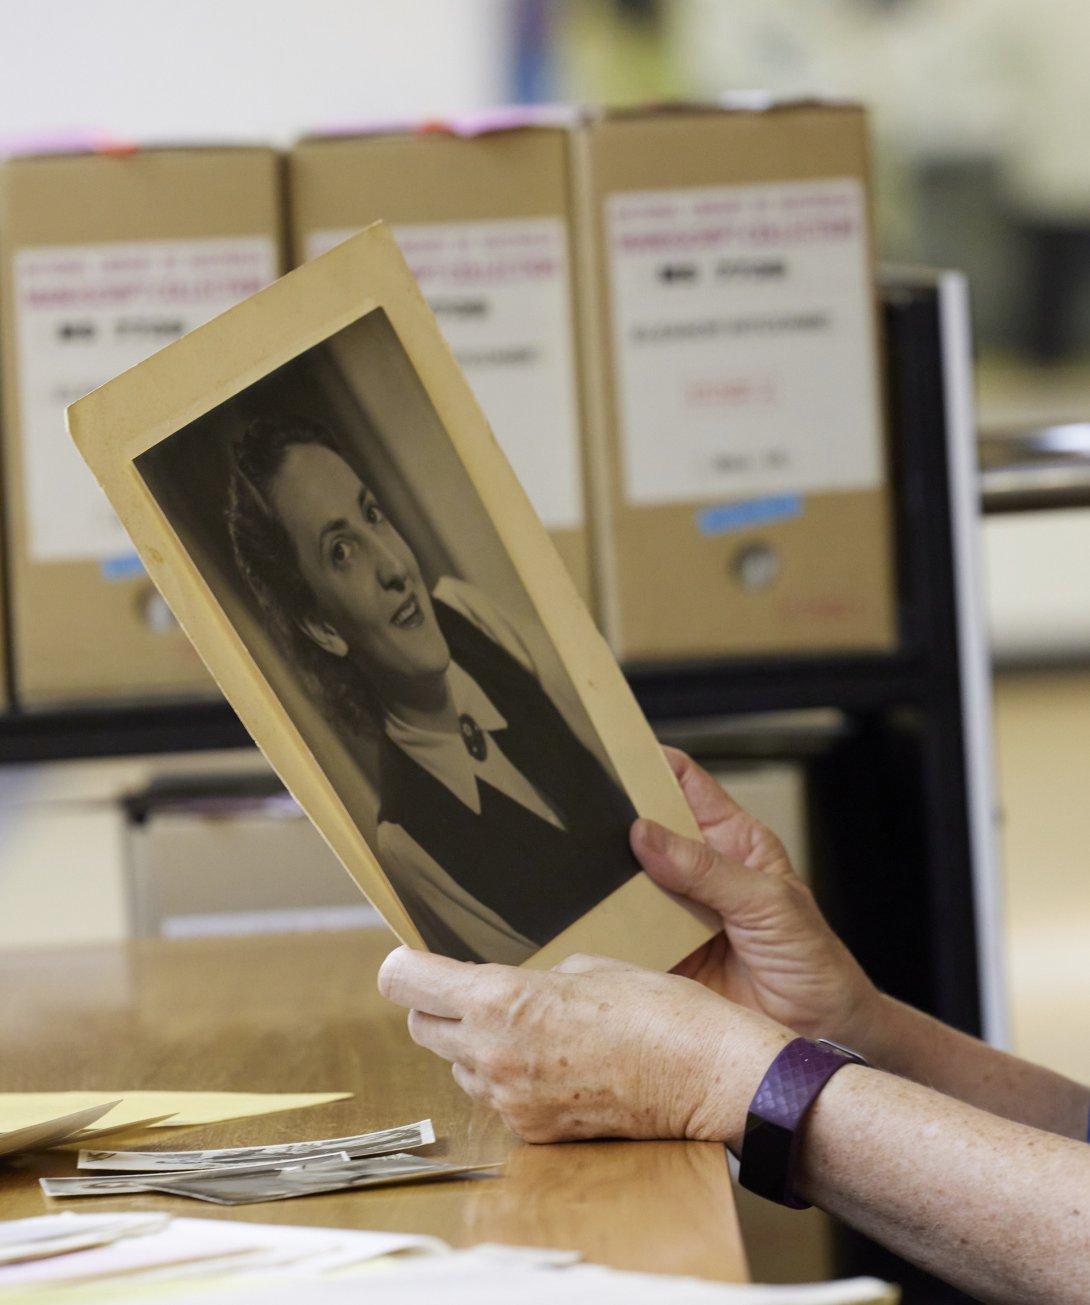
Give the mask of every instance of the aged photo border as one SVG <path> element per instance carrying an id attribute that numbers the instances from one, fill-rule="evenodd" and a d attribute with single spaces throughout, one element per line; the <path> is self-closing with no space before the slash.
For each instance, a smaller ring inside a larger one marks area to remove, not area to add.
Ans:
<path id="1" fill-rule="evenodd" d="M 134 464 L 140 455 L 281 366 L 379 307 L 385 311 L 464 467 L 637 812 L 691 836 L 696 825 L 649 726 L 494 437 L 386 227 L 377 223 L 320 258 L 287 276 L 83 399 L 69 409 L 69 427 L 75 442 L 127 528 L 149 573 L 251 735 L 348 871 L 401 939 L 418 948 L 423 942 L 365 839 L 179 539 Z M 669 968 L 713 934 L 716 924 L 707 914 L 672 897 L 638 874 L 541 949 L 525 964 L 543 969 L 575 951 L 597 952 L 659 968 Z"/>

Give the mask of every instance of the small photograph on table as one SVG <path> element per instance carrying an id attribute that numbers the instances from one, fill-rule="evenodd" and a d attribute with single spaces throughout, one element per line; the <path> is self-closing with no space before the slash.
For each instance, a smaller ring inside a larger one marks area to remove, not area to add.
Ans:
<path id="1" fill-rule="evenodd" d="M 635 811 L 485 508 L 385 312 L 377 308 L 148 450 L 136 467 L 221 608 L 335 788 L 429 949 L 462 959 L 521 963 L 637 873 L 627 837 Z"/>

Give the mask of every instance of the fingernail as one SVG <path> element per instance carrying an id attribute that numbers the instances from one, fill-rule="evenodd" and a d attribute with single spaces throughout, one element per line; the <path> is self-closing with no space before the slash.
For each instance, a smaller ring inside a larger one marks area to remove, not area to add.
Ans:
<path id="1" fill-rule="evenodd" d="M 405 950 L 403 946 L 399 946 L 387 954 L 380 966 L 377 977 L 377 984 L 380 994 L 386 996 L 389 980 L 393 971 L 400 962 L 401 953 Z"/>
<path id="2" fill-rule="evenodd" d="M 669 833 L 662 825 L 655 821 L 648 819 L 643 819 L 640 823 L 640 839 L 646 848 L 657 853 L 664 853 L 668 851 L 669 845 Z"/>

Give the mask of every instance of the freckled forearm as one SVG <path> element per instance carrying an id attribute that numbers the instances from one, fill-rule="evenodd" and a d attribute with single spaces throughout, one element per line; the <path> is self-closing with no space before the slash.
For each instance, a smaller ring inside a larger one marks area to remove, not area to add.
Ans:
<path id="1" fill-rule="evenodd" d="M 1072 1302 L 1090 1299 L 1090 1147 L 996 1117 L 917 1085 L 873 1070 L 850 1067 L 837 1074 L 819 1098 L 806 1125 L 797 1184 L 804 1196 L 910 1259 L 985 1300 L 1004 1302 Z"/>
<path id="2" fill-rule="evenodd" d="M 856 1046 L 876 1066 L 1008 1119 L 1084 1142 L 1090 1115 L 1090 1090 L 1062 1076 L 991 1047 L 889 997 L 882 997 L 867 1028 L 861 1030 Z"/>

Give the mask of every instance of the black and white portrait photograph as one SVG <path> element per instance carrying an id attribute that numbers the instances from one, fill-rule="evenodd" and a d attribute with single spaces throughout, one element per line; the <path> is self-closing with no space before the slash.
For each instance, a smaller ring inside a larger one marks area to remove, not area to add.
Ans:
<path id="1" fill-rule="evenodd" d="M 139 455 L 135 467 L 215 599 L 336 790 L 428 948 L 458 958 L 519 964 L 633 877 L 637 870 L 627 836 L 636 813 L 478 494 L 385 311 L 377 307 Z"/>

